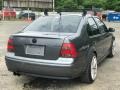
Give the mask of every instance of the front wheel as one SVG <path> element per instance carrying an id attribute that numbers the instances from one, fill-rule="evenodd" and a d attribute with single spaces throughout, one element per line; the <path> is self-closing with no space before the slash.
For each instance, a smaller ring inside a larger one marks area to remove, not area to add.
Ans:
<path id="1" fill-rule="evenodd" d="M 84 74 L 83 75 L 82 79 L 81 77 L 82 81 L 82 82 L 89 83 L 90 83 L 94 82 L 97 76 L 97 58 L 95 54 L 93 53 L 91 57 L 90 63 L 89 64 Z"/>

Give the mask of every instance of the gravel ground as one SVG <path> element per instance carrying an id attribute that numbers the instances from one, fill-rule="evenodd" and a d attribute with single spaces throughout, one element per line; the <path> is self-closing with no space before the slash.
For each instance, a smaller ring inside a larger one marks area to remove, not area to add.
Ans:
<path id="1" fill-rule="evenodd" d="M 59 80 L 47 79 L 31 77 L 26 76 L 22 76 L 18 77 L 19 76 L 13 76 L 13 74 L 7 70 L 5 63 L 4 57 L 6 50 L 6 46 L 9 35 L 18 31 L 25 27 L 25 26 L 29 24 L 28 22 L 18 21 L 6 21 L 4 22 L 0 22 L 0 90 L 120 90 L 120 59 L 119 61 L 120 55 L 120 23 L 110 22 L 111 23 L 105 22 L 106 23 L 108 27 L 112 27 L 116 29 L 116 32 L 114 33 L 116 37 L 116 54 L 114 58 L 108 58 L 103 61 L 104 62 L 100 64 L 98 70 L 98 75 L 96 81 L 92 84 L 88 84 L 80 83 L 80 81 L 78 80 Z"/>

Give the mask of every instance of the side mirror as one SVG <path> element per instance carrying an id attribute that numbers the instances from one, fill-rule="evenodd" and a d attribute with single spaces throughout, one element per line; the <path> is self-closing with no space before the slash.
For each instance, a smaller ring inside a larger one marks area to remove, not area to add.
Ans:
<path id="1" fill-rule="evenodd" d="M 115 32 L 115 29 L 113 28 L 109 28 L 108 31 L 111 32 Z"/>

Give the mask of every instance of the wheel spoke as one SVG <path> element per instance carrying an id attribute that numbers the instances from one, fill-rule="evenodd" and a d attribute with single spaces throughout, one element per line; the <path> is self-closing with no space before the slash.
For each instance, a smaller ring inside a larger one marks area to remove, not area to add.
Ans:
<path id="1" fill-rule="evenodd" d="M 97 60 L 95 55 L 92 59 L 91 66 L 91 76 L 93 80 L 95 80 L 97 73 Z"/>

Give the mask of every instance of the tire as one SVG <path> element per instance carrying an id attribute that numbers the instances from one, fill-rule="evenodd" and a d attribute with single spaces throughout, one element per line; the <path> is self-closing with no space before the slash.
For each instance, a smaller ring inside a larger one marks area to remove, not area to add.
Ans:
<path id="1" fill-rule="evenodd" d="M 110 48 L 110 51 L 108 57 L 114 57 L 115 53 L 115 41 L 114 39 Z"/>
<path id="2" fill-rule="evenodd" d="M 81 81 L 84 83 L 93 83 L 95 80 L 97 76 L 97 58 L 95 54 L 93 52 L 90 56 L 90 58 L 88 66 L 86 69 L 86 70 L 83 74 L 81 78 Z"/>

